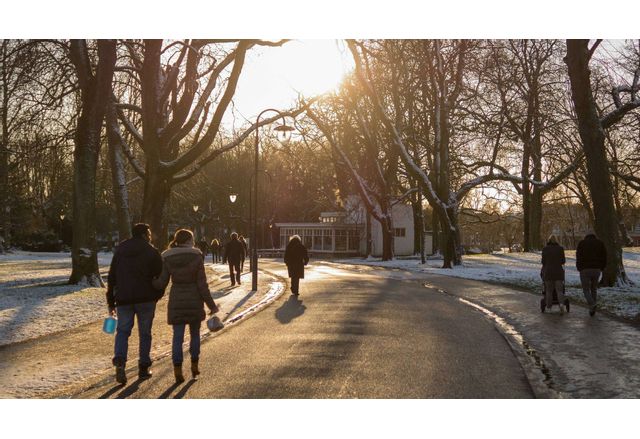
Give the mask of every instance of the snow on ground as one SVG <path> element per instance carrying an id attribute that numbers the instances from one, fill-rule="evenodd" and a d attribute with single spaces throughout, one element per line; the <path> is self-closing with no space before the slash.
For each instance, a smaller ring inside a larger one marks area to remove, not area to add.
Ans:
<path id="1" fill-rule="evenodd" d="M 16 251 L 9 254 L 0 254 L 0 346 L 25 340 L 69 329 L 100 320 L 107 316 L 106 288 L 88 288 L 83 286 L 66 284 L 71 272 L 71 253 L 47 253 Z M 98 253 L 98 260 L 101 274 L 105 281 L 113 253 Z M 227 265 L 216 265 L 209 268 L 219 275 L 228 273 Z"/>
<path id="2" fill-rule="evenodd" d="M 76 285 L 65 285 L 71 271 L 71 253 L 42 253 L 17 251 L 10 254 L 0 254 L 0 345 L 12 343 L 71 328 L 100 319 L 106 315 L 105 288 L 88 288 Z M 99 262 L 101 273 L 105 276 L 112 257 L 112 253 L 99 253 Z"/>
<path id="3" fill-rule="evenodd" d="M 463 256 L 463 266 L 450 269 L 441 269 L 442 260 L 429 260 L 423 266 L 418 258 L 400 259 L 384 262 L 377 258 L 359 259 L 345 259 L 338 262 L 395 268 L 416 272 L 436 274 L 497 283 L 525 289 L 536 292 L 541 292 L 540 263 L 542 258 L 539 251 L 529 253 L 499 253 Z M 640 248 L 629 248 L 624 250 L 624 267 L 633 285 L 620 287 L 600 288 L 598 294 L 599 308 L 627 319 L 640 319 Z M 586 303 L 581 289 L 579 275 L 575 267 L 575 250 L 566 250 L 567 262 L 565 266 L 566 293 L 574 302 Z"/>

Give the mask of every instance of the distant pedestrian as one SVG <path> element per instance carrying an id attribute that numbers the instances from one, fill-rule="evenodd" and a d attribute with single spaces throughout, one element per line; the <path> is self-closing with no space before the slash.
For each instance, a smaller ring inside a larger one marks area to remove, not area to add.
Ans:
<path id="1" fill-rule="evenodd" d="M 241 272 L 244 272 L 244 263 L 247 256 L 248 258 L 248 246 L 246 241 L 243 235 L 239 235 L 239 238 L 238 238 L 244 249 L 244 255 L 241 260 L 240 267 Z"/>
<path id="2" fill-rule="evenodd" d="M 547 244 L 542 251 L 542 269 L 541 273 L 545 286 L 545 301 L 546 307 L 551 308 L 553 301 L 553 291 L 556 291 L 561 314 L 565 313 L 564 300 L 564 295 L 563 290 L 564 286 L 565 274 L 563 266 L 566 262 L 564 249 L 557 241 L 556 235 L 550 235 Z"/>
<path id="3" fill-rule="evenodd" d="M 241 281 L 240 276 L 241 272 L 240 267 L 241 262 L 245 257 L 245 252 L 244 247 L 239 240 L 237 233 L 233 232 L 231 235 L 231 240 L 225 245 L 224 262 L 229 264 L 229 269 L 231 282 L 231 286 L 235 286 L 236 282 L 240 285 Z"/>
<path id="4" fill-rule="evenodd" d="M 204 238 L 203 238 L 198 242 L 197 247 L 201 252 L 203 261 L 205 260 L 206 256 L 208 253 L 209 246 L 206 239 Z"/>
<path id="5" fill-rule="evenodd" d="M 136 224 L 132 229 L 132 237 L 120 243 L 115 249 L 108 276 L 108 288 L 106 293 L 109 311 L 111 315 L 117 314 L 117 329 L 115 341 L 113 364 L 116 368 L 116 381 L 122 384 L 126 383 L 127 379 L 125 371 L 128 349 L 128 340 L 134 324 L 134 317 L 137 317 L 139 337 L 139 379 L 145 379 L 152 376 L 150 369 L 152 362 L 150 356 L 152 337 L 152 325 L 155 313 L 156 303 L 164 294 L 164 290 L 153 287 L 152 280 L 162 272 L 162 258 L 157 249 L 151 245 L 151 232 L 147 224 Z"/>
<path id="6" fill-rule="evenodd" d="M 1 233 L 0 236 L 0 254 L 3 254 L 4 252 L 4 246 L 5 242 L 4 238 Z"/>
<path id="7" fill-rule="evenodd" d="M 304 278 L 304 268 L 308 263 L 309 259 L 307 250 L 298 235 L 293 235 L 290 239 L 285 250 L 284 261 L 288 269 L 288 274 L 291 279 L 291 290 L 294 295 L 299 295 L 299 280 Z"/>
<path id="8" fill-rule="evenodd" d="M 576 265 L 577 269 L 580 273 L 580 278 L 585 298 L 590 308 L 589 314 L 592 316 L 596 313 L 597 297 L 597 288 L 600 277 L 606 266 L 607 260 L 607 253 L 603 242 L 597 238 L 594 233 L 588 233 L 585 237 L 577 246 L 576 257 Z"/>
<path id="9" fill-rule="evenodd" d="M 221 245 L 218 239 L 214 238 L 211 242 L 210 246 L 212 255 L 212 261 L 215 265 L 216 264 L 221 261 L 220 255 L 220 251 Z"/>
<path id="10" fill-rule="evenodd" d="M 176 232 L 168 250 L 162 253 L 163 261 L 163 269 L 161 275 L 152 282 L 156 288 L 163 289 L 172 281 L 169 297 L 168 308 L 168 324 L 173 326 L 172 357 L 176 382 L 180 383 L 185 380 L 182 371 L 183 355 L 182 348 L 186 326 L 189 325 L 191 368 L 192 375 L 195 380 L 200 373 L 198 366 L 200 350 L 200 329 L 201 323 L 206 317 L 204 307 L 205 303 L 212 314 L 219 311 L 211 296 L 207 281 L 202 255 L 199 249 L 194 247 L 194 240 L 192 232 L 183 228 Z"/>

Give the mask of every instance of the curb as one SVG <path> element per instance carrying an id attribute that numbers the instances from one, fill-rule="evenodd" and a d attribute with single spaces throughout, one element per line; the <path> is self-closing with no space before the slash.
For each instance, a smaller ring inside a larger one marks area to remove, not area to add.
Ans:
<path id="1" fill-rule="evenodd" d="M 423 286 L 453 298 L 466 305 L 480 312 L 489 320 L 493 323 L 497 331 L 501 334 L 508 344 L 521 366 L 523 370 L 536 399 L 565 399 L 570 397 L 556 389 L 550 371 L 538 353 L 531 347 L 522 334 L 517 331 L 512 325 L 507 322 L 505 318 L 479 304 L 450 293 L 427 282 L 423 282 Z"/>

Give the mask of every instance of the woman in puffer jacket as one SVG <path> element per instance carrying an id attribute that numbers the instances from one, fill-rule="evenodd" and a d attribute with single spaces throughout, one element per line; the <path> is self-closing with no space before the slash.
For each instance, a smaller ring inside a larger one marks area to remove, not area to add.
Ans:
<path id="1" fill-rule="evenodd" d="M 190 341 L 191 371 L 194 380 L 199 375 L 198 362 L 200 351 L 200 329 L 201 323 L 206 317 L 204 307 L 205 303 L 212 313 L 216 313 L 218 309 L 210 294 L 207 282 L 201 251 L 194 247 L 193 233 L 185 228 L 176 232 L 168 250 L 162 253 L 163 261 L 163 270 L 160 276 L 153 281 L 154 288 L 165 289 L 170 279 L 172 283 L 169 294 L 168 309 L 168 323 L 173 326 L 172 357 L 176 382 L 180 383 L 184 381 L 182 370 L 183 355 L 182 347 L 186 325 L 189 325 Z"/>

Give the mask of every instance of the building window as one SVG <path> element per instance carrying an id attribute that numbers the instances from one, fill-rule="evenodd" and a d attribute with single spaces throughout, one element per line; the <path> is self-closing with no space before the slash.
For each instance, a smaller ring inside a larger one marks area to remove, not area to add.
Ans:
<path id="1" fill-rule="evenodd" d="M 394 229 L 395 233 L 395 237 L 405 237 L 406 235 L 406 229 L 404 228 L 396 228 Z"/>
<path id="2" fill-rule="evenodd" d="M 348 249 L 351 251 L 358 251 L 360 246 L 360 234 L 358 230 L 350 230 L 348 233 Z"/>
<path id="3" fill-rule="evenodd" d="M 328 251 L 332 251 L 333 249 L 333 245 L 332 247 L 333 241 L 332 230 L 328 229 L 325 229 L 323 235 L 323 250 Z"/>
<path id="4" fill-rule="evenodd" d="M 346 251 L 347 249 L 347 231 L 345 230 L 336 230 L 335 233 L 335 251 Z"/>

